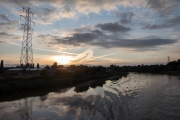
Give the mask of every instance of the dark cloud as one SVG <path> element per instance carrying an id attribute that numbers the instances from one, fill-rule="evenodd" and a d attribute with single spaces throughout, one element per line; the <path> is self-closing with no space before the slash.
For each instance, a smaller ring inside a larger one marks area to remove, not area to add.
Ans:
<path id="1" fill-rule="evenodd" d="M 165 1 L 157 0 L 148 0 L 148 6 L 151 8 L 156 9 L 160 9 L 164 7 L 165 3 Z"/>
<path id="2" fill-rule="evenodd" d="M 169 28 L 174 27 L 180 25 L 180 16 L 178 16 L 174 18 L 168 20 L 163 23 L 159 24 L 151 24 L 153 25 L 149 24 L 145 24 L 143 28 L 146 29 L 156 29 Z"/>
<path id="3" fill-rule="evenodd" d="M 81 46 L 81 45 L 89 43 L 93 41 L 98 38 L 98 34 L 94 33 L 77 33 L 75 34 L 71 37 L 66 37 L 59 39 L 55 39 L 56 42 L 54 43 L 61 44 L 61 43 L 64 44 L 76 46 Z"/>
<path id="4" fill-rule="evenodd" d="M 132 12 L 127 12 L 123 13 L 117 12 L 116 15 L 116 17 L 120 19 L 120 21 L 119 22 L 123 24 L 128 24 L 132 22 L 132 17 L 133 19 L 134 13 Z"/>
<path id="5" fill-rule="evenodd" d="M 56 8 L 40 8 L 39 11 L 36 12 L 37 14 L 40 15 L 40 14 L 47 15 L 56 11 Z M 40 12 L 39 12 L 40 11 Z"/>
<path id="6" fill-rule="evenodd" d="M 103 31 L 97 30 L 92 30 L 92 33 L 95 33 L 99 35 L 103 35 Z"/>
<path id="7" fill-rule="evenodd" d="M 96 27 L 99 28 L 104 31 L 113 32 L 126 32 L 131 30 L 131 28 L 129 27 L 124 26 L 116 22 L 112 23 L 107 23 L 101 24 L 97 24 Z"/>
<path id="8" fill-rule="evenodd" d="M 70 45 L 77 46 L 81 46 L 88 43 L 93 41 L 94 40 L 98 38 L 98 33 L 96 33 L 93 31 L 94 32 L 86 33 L 75 33 L 70 37 L 65 37 L 61 38 L 55 35 L 48 34 L 42 35 L 44 34 L 41 34 L 37 36 L 40 42 L 40 43 L 44 43 L 49 45 L 56 44 L 61 44 Z"/>
<path id="9" fill-rule="evenodd" d="M 148 48 L 155 47 L 163 45 L 174 44 L 172 43 L 177 43 L 177 40 L 169 39 L 162 39 L 158 38 L 160 39 L 118 39 L 113 41 L 99 42 L 91 43 L 91 45 L 100 46 L 106 48 L 122 47 L 125 48 L 137 48 L 135 49 L 144 48 Z"/>
<path id="10" fill-rule="evenodd" d="M 44 35 L 46 34 L 40 34 L 37 36 L 44 39 L 48 37 L 49 37 L 53 39 L 59 38 L 58 37 L 54 35 L 48 34 Z"/>
<path id="11" fill-rule="evenodd" d="M 155 10 L 161 15 L 163 15 L 171 13 L 174 9 L 180 5 L 180 1 L 178 0 L 148 0 L 147 5 L 149 7 L 154 10 Z"/>
<path id="12" fill-rule="evenodd" d="M 177 40 L 171 39 L 163 39 L 153 36 L 148 37 L 144 38 L 136 39 L 128 39 L 119 37 L 113 34 L 106 34 L 101 31 L 95 30 L 94 30 L 89 33 L 76 33 L 74 34 L 70 37 L 64 37 L 56 39 L 53 39 L 51 43 L 50 41 L 49 44 L 56 44 L 56 45 L 60 44 L 76 46 L 80 46 L 89 45 L 101 47 L 106 48 L 124 48 L 145 49 L 149 50 L 158 47 L 165 45 L 173 44 L 178 42 Z M 58 38 L 56 37 L 58 36 L 54 37 L 52 38 Z"/>

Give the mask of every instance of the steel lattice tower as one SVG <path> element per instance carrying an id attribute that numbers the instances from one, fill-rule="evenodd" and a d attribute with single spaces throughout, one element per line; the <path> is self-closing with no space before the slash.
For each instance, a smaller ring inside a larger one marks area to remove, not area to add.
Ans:
<path id="1" fill-rule="evenodd" d="M 24 30 L 23 37 L 21 52 L 20 62 L 21 66 L 25 65 L 27 67 L 33 67 L 33 57 L 32 42 L 32 38 L 33 30 L 31 25 L 33 22 L 35 26 L 35 24 L 32 20 L 32 16 L 34 15 L 32 11 L 31 12 L 30 8 L 23 8 L 23 12 L 26 12 L 26 15 L 25 16 L 21 15 L 20 16 L 20 21 L 22 17 L 23 18 L 24 18 L 25 21 L 24 24 L 21 24 L 21 29 L 23 29 Z"/>

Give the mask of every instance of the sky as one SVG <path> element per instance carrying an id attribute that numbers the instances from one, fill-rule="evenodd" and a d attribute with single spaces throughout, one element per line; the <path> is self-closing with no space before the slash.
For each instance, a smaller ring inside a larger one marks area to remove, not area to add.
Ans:
<path id="1" fill-rule="evenodd" d="M 166 64 L 169 55 L 171 61 L 179 59 L 180 45 L 180 0 L 0 0 L 0 59 L 4 60 L 5 64 L 19 64 L 21 53 L 21 46 L 23 38 L 23 31 L 20 26 L 25 22 L 22 18 L 20 21 L 20 15 L 26 15 L 23 12 L 23 7 L 29 7 L 34 14 L 32 19 L 35 23 L 32 37 L 33 51 L 33 60 L 34 64 L 40 63 L 40 65 L 53 64 L 54 62 L 58 62 L 58 64 L 77 64 L 100 65 L 108 65 L 112 64 L 121 65 L 155 64 Z"/>

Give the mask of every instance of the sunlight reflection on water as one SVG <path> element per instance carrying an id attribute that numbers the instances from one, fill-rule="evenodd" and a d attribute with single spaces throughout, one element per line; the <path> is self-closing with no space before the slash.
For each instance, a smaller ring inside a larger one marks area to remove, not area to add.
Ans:
<path id="1" fill-rule="evenodd" d="M 52 92 L 45 96 L 33 97 L 13 101 L 9 102 L 0 102 L 0 120 L 19 120 L 23 119 L 28 120 L 32 119 L 33 120 L 60 120 L 86 120 L 84 119 L 93 120 L 108 120 L 141 119 L 180 119 L 180 81 L 178 77 L 172 76 L 162 75 L 142 74 L 138 74 L 132 73 L 127 76 L 115 81 L 107 80 L 103 87 L 90 88 L 84 92 L 77 93 L 74 91 L 75 87 L 70 88 L 62 90 L 59 92 Z"/>

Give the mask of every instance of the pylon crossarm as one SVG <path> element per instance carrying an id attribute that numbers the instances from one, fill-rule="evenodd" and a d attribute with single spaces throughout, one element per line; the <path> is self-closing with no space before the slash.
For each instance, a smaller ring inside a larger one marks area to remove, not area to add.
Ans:
<path id="1" fill-rule="evenodd" d="M 29 20 L 25 17 L 26 16 L 20 15 L 20 19 L 21 21 L 21 17 L 25 19 L 25 20 Z M 28 21 L 34 24 L 35 27 L 35 22 L 33 21 Z"/>

